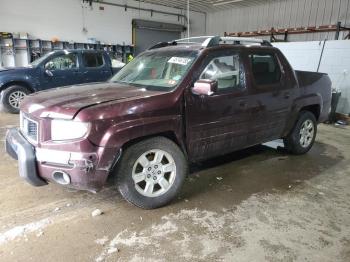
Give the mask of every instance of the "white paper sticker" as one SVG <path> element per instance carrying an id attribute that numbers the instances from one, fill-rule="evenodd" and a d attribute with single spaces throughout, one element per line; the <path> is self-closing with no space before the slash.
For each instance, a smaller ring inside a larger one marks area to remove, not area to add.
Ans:
<path id="1" fill-rule="evenodd" d="M 191 60 L 190 58 L 180 57 L 171 57 L 168 61 L 168 63 L 173 63 L 183 65 L 187 65 Z"/>

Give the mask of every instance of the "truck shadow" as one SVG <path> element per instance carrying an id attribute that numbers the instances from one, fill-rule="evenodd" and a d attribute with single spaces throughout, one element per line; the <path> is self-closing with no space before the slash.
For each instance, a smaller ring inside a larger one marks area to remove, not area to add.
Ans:
<path id="1" fill-rule="evenodd" d="M 326 144 L 316 142 L 313 147 L 307 154 L 298 156 L 286 154 L 283 150 L 273 148 L 263 145 L 259 145 L 219 157 L 214 158 L 198 163 L 190 165 L 190 173 L 185 182 L 179 197 L 166 207 L 161 209 L 165 212 L 169 209 L 174 211 L 180 208 L 202 208 L 214 210 L 220 208 L 232 207 L 232 205 L 236 205 L 255 194 L 278 192 L 283 193 L 315 177 L 320 176 L 330 168 L 344 159 L 344 157 L 336 147 Z M 102 201 L 108 201 L 115 198 L 118 194 L 111 184 L 110 178 L 107 188 L 97 195 Z"/>
<path id="2" fill-rule="evenodd" d="M 243 150 L 195 164 L 190 165 L 190 173 L 181 195 L 181 198 L 195 201 L 204 202 L 208 205 L 218 205 L 225 207 L 225 201 L 233 204 L 237 204 L 252 195 L 258 193 L 270 193 L 277 190 L 281 192 L 286 191 L 301 183 L 314 177 L 322 175 L 322 173 L 344 159 L 343 155 L 334 147 L 326 144 L 316 143 L 307 154 L 299 156 L 289 155 L 280 150 L 261 145 Z"/>

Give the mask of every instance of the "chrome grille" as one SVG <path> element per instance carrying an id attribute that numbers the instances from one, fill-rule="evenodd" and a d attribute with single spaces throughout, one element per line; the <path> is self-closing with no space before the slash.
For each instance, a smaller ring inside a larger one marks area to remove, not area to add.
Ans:
<path id="1" fill-rule="evenodd" d="M 22 134 L 30 140 L 34 142 L 37 142 L 38 140 L 38 123 L 35 121 L 26 116 L 25 114 L 21 113 L 20 120 L 20 127 Z"/>

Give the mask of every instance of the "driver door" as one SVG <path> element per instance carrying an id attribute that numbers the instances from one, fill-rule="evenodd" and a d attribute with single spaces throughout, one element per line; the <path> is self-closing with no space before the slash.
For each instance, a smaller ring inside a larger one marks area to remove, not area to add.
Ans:
<path id="1" fill-rule="evenodd" d="M 50 88 L 78 84 L 82 81 L 78 65 L 78 55 L 75 53 L 68 53 L 66 54 L 61 54 L 52 58 L 45 63 L 43 71 L 43 81 L 45 88 Z"/>
<path id="2" fill-rule="evenodd" d="M 233 50 L 227 50 L 213 53 L 206 58 L 204 63 L 196 80 L 201 79 L 207 79 L 216 80 L 218 84 L 218 88 L 216 92 L 210 96 L 193 94 L 190 89 L 187 90 L 186 101 L 186 124 L 188 152 L 191 159 L 198 160 L 225 154 L 244 147 L 247 145 L 247 137 L 250 127 L 250 103 L 246 84 L 244 67 L 240 55 Z"/>

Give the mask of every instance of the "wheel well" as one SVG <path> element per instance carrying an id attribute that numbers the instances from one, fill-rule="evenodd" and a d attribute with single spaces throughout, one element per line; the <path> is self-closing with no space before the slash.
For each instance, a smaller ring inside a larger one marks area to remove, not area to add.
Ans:
<path id="1" fill-rule="evenodd" d="M 23 81 L 13 81 L 9 82 L 5 84 L 1 87 L 1 91 L 7 88 L 8 87 L 13 85 L 17 85 L 22 86 L 26 88 L 32 93 L 34 92 L 34 89 L 27 83 Z"/>
<path id="2" fill-rule="evenodd" d="M 181 144 L 178 140 L 174 132 L 170 131 L 165 131 L 167 132 L 163 132 L 150 135 L 136 138 L 129 141 L 125 143 L 122 147 L 123 151 L 132 145 L 133 145 L 143 140 L 148 139 L 154 137 L 159 137 L 159 136 L 167 138 L 177 144 L 183 151 L 184 149 Z"/>
<path id="3" fill-rule="evenodd" d="M 308 111 L 314 114 L 314 115 L 316 119 L 317 120 L 318 120 L 320 113 L 320 105 L 308 105 L 310 106 L 306 106 L 302 108 L 301 107 L 301 111 Z"/>

